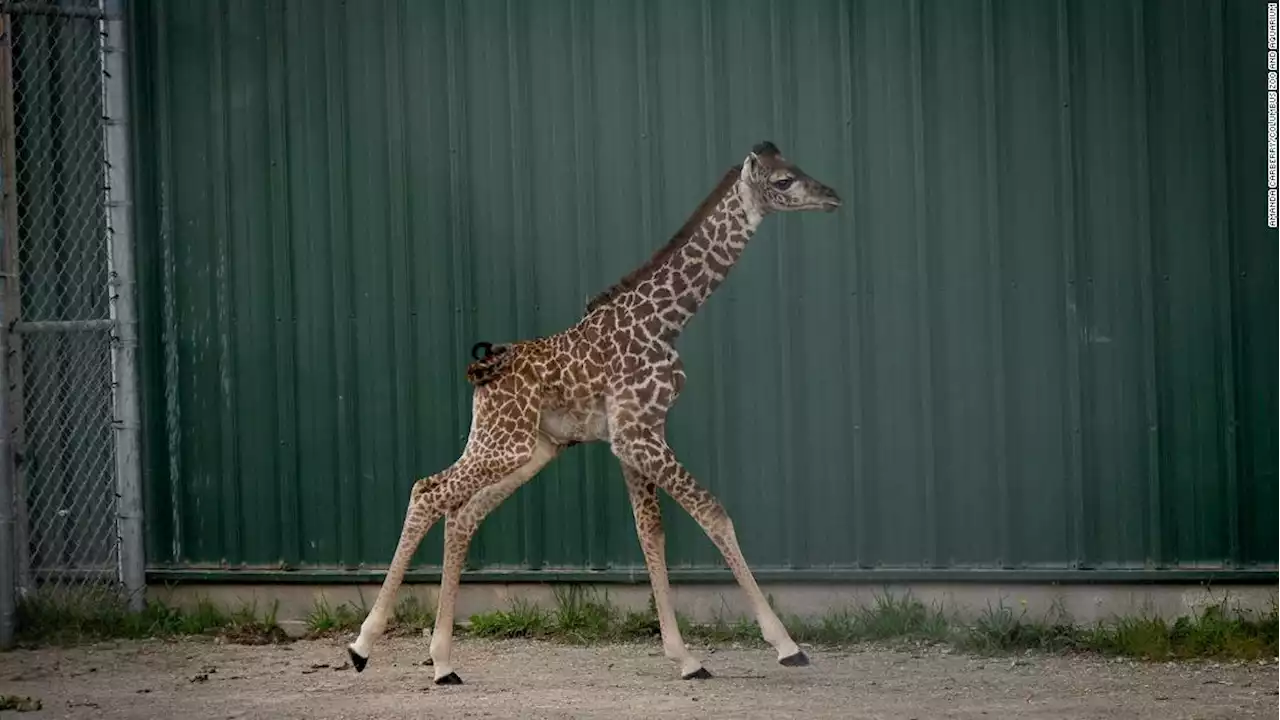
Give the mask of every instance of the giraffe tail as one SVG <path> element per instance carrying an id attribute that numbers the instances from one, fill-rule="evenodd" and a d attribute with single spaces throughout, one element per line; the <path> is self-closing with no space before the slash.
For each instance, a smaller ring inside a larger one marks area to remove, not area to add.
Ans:
<path id="1" fill-rule="evenodd" d="M 466 367 L 466 375 L 469 382 L 474 386 L 479 387 L 487 384 L 504 375 L 511 365 L 510 345 L 497 345 L 487 342 L 479 342 L 472 347 L 471 354 L 475 360 Z"/>

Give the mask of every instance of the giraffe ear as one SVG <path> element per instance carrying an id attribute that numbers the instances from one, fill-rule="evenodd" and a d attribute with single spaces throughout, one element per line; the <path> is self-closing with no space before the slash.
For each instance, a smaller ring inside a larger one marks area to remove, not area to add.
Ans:
<path id="1" fill-rule="evenodd" d="M 742 176 L 749 181 L 758 181 L 763 170 L 758 154 L 754 151 L 749 153 L 743 164 Z"/>

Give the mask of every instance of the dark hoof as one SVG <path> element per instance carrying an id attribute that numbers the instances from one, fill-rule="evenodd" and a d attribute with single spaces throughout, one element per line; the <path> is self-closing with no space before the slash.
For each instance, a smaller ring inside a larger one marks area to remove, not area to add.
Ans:
<path id="1" fill-rule="evenodd" d="M 462 679 L 454 672 L 452 672 L 447 675 L 434 680 L 435 685 L 459 685 L 463 684 Z"/>
<path id="2" fill-rule="evenodd" d="M 700 667 L 699 669 L 691 673 L 682 676 L 684 680 L 704 680 L 713 678 L 713 675 L 704 667 Z"/>
<path id="3" fill-rule="evenodd" d="M 787 667 L 799 667 L 808 666 L 810 663 L 806 654 L 801 650 L 792 655 L 779 660 L 780 664 Z"/>
<path id="4" fill-rule="evenodd" d="M 368 661 L 368 657 L 362 657 L 352 648 L 348 646 L 348 652 L 352 665 L 357 672 L 362 672 L 365 668 Z"/>

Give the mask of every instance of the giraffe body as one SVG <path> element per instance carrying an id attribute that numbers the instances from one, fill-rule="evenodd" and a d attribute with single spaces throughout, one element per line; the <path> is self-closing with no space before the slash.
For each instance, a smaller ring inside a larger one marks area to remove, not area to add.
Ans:
<path id="1" fill-rule="evenodd" d="M 774 646 L 783 665 L 795 666 L 809 663 L 762 595 L 740 551 L 731 520 L 720 504 L 681 464 L 665 440 L 666 417 L 687 381 L 675 343 L 690 319 L 727 276 L 764 216 L 776 211 L 835 210 L 841 203 L 834 191 L 804 174 L 767 142 L 756 146 L 741 165 L 731 169 L 666 247 L 610 289 L 593 299 L 580 322 L 552 336 L 497 345 L 477 344 L 488 352 L 468 365 L 466 375 L 474 387 L 472 423 L 464 452 L 452 466 L 414 484 L 398 547 L 377 598 L 349 652 L 356 670 L 365 668 L 373 642 L 383 633 L 395 591 L 422 536 L 442 515 L 446 517 L 444 565 L 431 653 L 437 684 L 461 683 L 450 662 L 457 587 L 470 540 L 483 518 L 570 445 L 606 441 L 621 464 L 654 595 L 665 654 L 680 665 L 683 678 L 710 678 L 702 663 L 689 653 L 681 639 L 670 597 L 657 489 L 665 491 L 697 521 L 719 550 L 751 602 L 764 639 Z"/>

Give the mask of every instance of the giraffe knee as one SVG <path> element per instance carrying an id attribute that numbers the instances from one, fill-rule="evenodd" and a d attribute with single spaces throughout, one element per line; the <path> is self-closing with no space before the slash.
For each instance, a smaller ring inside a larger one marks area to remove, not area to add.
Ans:
<path id="1" fill-rule="evenodd" d="M 734 536 L 734 530 L 733 523 L 731 519 L 722 507 L 717 507 L 711 514 L 708 526 L 715 535 L 728 538 Z"/>
<path id="2" fill-rule="evenodd" d="M 446 540 L 457 541 L 469 540 L 478 527 L 478 519 L 460 513 L 449 516 L 445 527 L 446 536 Z"/>
<path id="3" fill-rule="evenodd" d="M 411 488 L 410 495 L 411 499 L 420 497 L 429 491 L 440 482 L 441 476 L 439 473 L 416 480 Z"/>
<path id="4" fill-rule="evenodd" d="M 445 470 L 422 478 L 414 482 L 410 492 L 410 506 L 423 506 L 427 503 L 426 496 L 435 491 L 441 490 L 442 486 L 451 484 L 456 486 L 457 472 L 457 466 L 453 466 Z"/>
<path id="5" fill-rule="evenodd" d="M 688 502 L 690 513 L 706 530 L 714 535 L 727 537 L 733 535 L 733 522 L 721 503 L 708 493 L 700 493 L 699 497 L 693 498 Z"/>
<path id="6" fill-rule="evenodd" d="M 651 510 L 642 511 L 636 515 L 637 527 L 643 541 L 644 538 L 650 538 L 657 542 L 662 543 L 665 539 L 665 535 L 659 508 L 654 508 Z"/>

